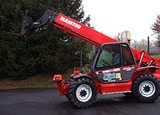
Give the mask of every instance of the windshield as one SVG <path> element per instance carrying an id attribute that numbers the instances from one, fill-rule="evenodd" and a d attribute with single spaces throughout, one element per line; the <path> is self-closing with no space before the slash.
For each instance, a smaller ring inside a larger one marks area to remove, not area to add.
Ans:
<path id="1" fill-rule="evenodd" d="M 93 66 L 96 56 L 98 52 L 99 48 L 97 48 L 92 57 L 92 58 L 90 65 L 89 69 L 90 67 L 90 69 L 94 67 Z"/>

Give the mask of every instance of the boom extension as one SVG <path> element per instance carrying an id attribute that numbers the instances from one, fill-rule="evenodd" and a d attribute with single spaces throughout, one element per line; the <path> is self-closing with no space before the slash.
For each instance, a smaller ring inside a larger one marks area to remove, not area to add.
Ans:
<path id="1" fill-rule="evenodd" d="M 53 22 L 57 16 L 58 13 L 54 12 L 53 11 L 48 9 L 42 16 L 40 19 L 35 22 L 33 22 L 32 18 L 28 16 L 28 12 L 27 14 L 28 11 L 26 11 L 23 21 L 23 23 L 21 31 L 22 35 L 26 36 L 30 34 L 34 33 L 39 30 L 45 29 L 45 26 L 49 23 Z"/>
<path id="2" fill-rule="evenodd" d="M 22 35 L 26 36 L 33 33 L 37 32 L 39 30 L 45 29 L 47 24 L 50 23 L 56 26 L 56 27 L 68 32 L 88 42 L 97 46 L 99 46 L 104 43 L 115 42 L 119 42 L 115 40 L 95 30 L 84 25 L 83 24 L 76 21 L 60 13 L 54 12 L 53 11 L 48 9 L 42 16 L 38 21 L 34 22 L 33 22 L 32 18 L 27 15 L 27 10 L 25 14 L 23 23 L 21 31 Z"/>

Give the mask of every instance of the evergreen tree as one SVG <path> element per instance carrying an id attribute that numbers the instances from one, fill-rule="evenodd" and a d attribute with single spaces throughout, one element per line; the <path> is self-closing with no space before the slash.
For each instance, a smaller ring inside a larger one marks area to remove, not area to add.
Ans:
<path id="1" fill-rule="evenodd" d="M 38 33 L 25 38 L 8 35 L 0 33 L 0 77 L 12 77 L 16 79 L 23 79 L 31 75 L 44 71 L 52 71 L 56 73 L 62 72 L 68 68 L 79 65 L 80 51 L 84 52 L 84 54 L 88 53 L 87 47 L 87 43 L 82 40 L 78 39 L 71 35 L 63 31 L 58 29 L 51 25 L 49 25 L 47 29 L 42 32 L 38 32 Z M 84 17 L 84 13 L 82 5 L 82 0 L 0 0 L 0 30 L 9 31 L 9 32 L 18 33 L 20 32 L 21 27 L 25 11 L 28 10 L 29 15 L 32 16 L 33 20 L 35 21 L 41 17 L 46 10 L 46 9 L 50 9 L 56 12 L 62 13 L 76 20 L 85 24 L 89 24 L 89 16 L 83 22 L 82 20 Z M 86 63 L 88 60 L 86 54 L 83 57 Z"/>

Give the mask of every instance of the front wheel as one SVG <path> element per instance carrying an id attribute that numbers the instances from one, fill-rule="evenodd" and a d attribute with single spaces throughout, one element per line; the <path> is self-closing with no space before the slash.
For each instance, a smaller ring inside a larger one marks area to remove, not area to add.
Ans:
<path id="1" fill-rule="evenodd" d="M 88 107 L 96 100 L 97 94 L 97 90 L 96 86 L 91 79 L 87 78 L 78 78 L 80 79 L 75 79 L 75 80 L 71 82 L 70 86 L 68 88 L 68 95 L 70 99 L 71 103 L 73 103 L 76 107 L 81 108 Z"/>
<path id="2" fill-rule="evenodd" d="M 153 102 L 158 99 L 160 92 L 160 84 L 158 79 L 154 76 L 150 74 L 144 74 L 140 76 L 135 80 L 135 81 L 133 85 L 133 92 L 135 97 L 141 102 Z"/>

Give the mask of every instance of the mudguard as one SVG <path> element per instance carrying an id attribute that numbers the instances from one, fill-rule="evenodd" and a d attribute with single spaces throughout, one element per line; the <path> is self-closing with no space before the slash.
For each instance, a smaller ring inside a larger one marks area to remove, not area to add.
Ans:
<path id="1" fill-rule="evenodd" d="M 156 69 L 159 69 L 159 67 L 155 66 L 147 66 L 145 67 L 141 67 L 135 70 L 138 71 L 142 71 L 148 69 L 149 69 L 150 72 L 155 72 Z"/>
<path id="2" fill-rule="evenodd" d="M 87 74 L 76 74 L 78 75 L 73 76 L 75 75 L 71 75 L 71 78 L 78 79 L 79 78 L 86 77 L 93 80 L 93 78 Z"/>

